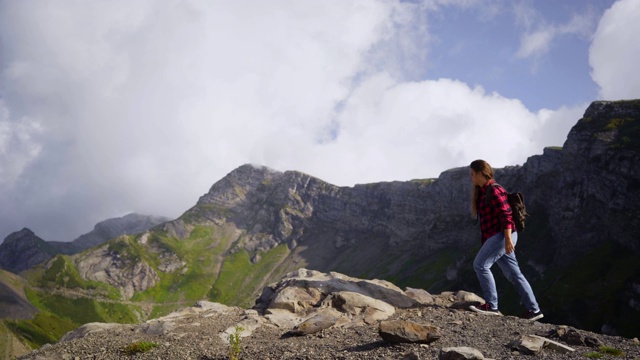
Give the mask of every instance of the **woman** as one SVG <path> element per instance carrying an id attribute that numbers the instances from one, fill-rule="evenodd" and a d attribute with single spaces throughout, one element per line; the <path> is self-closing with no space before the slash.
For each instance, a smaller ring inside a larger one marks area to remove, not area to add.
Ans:
<path id="1" fill-rule="evenodd" d="M 471 205 L 472 214 L 480 217 L 482 246 L 474 261 L 474 268 L 480 283 L 486 304 L 479 306 L 471 306 L 470 309 L 482 314 L 493 315 L 502 315 L 498 310 L 498 297 L 494 278 L 490 269 L 496 262 L 506 277 L 516 288 L 527 311 L 524 317 L 533 321 L 543 317 L 530 285 L 521 272 L 514 252 L 518 236 L 515 225 L 512 219 L 512 211 L 508 202 L 506 190 L 495 182 L 492 168 L 485 160 L 474 160 L 470 166 L 470 173 L 472 182 L 474 186 Z"/>

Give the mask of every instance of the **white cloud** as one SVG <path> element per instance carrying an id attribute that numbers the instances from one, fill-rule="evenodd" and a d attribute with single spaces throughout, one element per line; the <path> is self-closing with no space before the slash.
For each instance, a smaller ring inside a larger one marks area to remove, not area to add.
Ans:
<path id="1" fill-rule="evenodd" d="M 589 54 L 589 59 L 592 70 L 592 78 L 600 86 L 600 96 L 607 100 L 630 99 L 640 98 L 640 75 L 637 70 L 638 59 L 640 59 L 640 43 L 636 37 L 640 32 L 640 2 L 633 0 L 622 0 L 617 2 L 603 14 L 593 39 Z"/>
<path id="2" fill-rule="evenodd" d="M 522 58 L 534 57 L 539 56 L 548 52 L 550 48 L 551 44 L 557 33 L 554 27 L 548 27 L 540 29 L 533 32 L 524 34 L 521 39 L 521 45 L 517 53 L 517 57 Z"/>
<path id="3" fill-rule="evenodd" d="M 91 228 L 95 222 L 130 211 L 173 216 L 189 208 L 216 181 L 242 163 L 258 163 L 281 170 L 300 170 L 340 185 L 386 180 L 431 177 L 452 166 L 463 166 L 478 158 L 487 158 L 495 167 L 525 162 L 526 157 L 542 150 L 543 137 L 539 130 L 561 122 L 553 111 L 529 112 L 521 102 L 450 79 L 411 81 L 427 60 L 427 28 L 418 10 L 424 5 L 388 1 L 240 2 L 157 1 L 63 2 L 51 3 L 25 0 L 1 3 L 0 14 L 2 41 L 0 92 L 5 103 L 1 136 L 22 146 L 10 146 L 2 139 L 2 168 L 11 163 L 12 185 L 0 184 L 0 198 L 9 199 L 0 210 L 0 229 L 6 233 L 27 225 L 48 240 L 68 240 Z"/>
<path id="4" fill-rule="evenodd" d="M 41 150 L 41 146 L 36 138 L 41 131 L 39 123 L 31 119 L 24 118 L 17 121 L 11 118 L 9 110 L 4 101 L 0 99 L 0 165 L 0 187 L 13 187 L 16 182 L 24 170 L 39 154 Z"/>
<path id="5" fill-rule="evenodd" d="M 521 41 L 520 46 L 516 54 L 517 58 L 538 58 L 548 53 L 551 48 L 553 43 L 559 38 L 565 36 L 578 36 L 587 39 L 593 32 L 594 26 L 596 19 L 593 12 L 590 8 L 585 8 L 584 13 L 574 13 L 566 24 L 549 24 L 536 9 L 533 8 L 531 4 L 519 3 L 514 8 L 514 12 L 516 17 L 516 21 L 524 27 L 524 31 L 521 37 Z"/>
<path id="6" fill-rule="evenodd" d="M 524 163 L 529 156 L 542 152 L 543 147 L 563 144 L 569 129 L 577 120 L 584 109 L 562 109 L 558 112 L 544 109 L 537 113 L 529 112 L 520 101 L 506 98 L 495 93 L 489 94 L 480 87 L 472 88 L 462 82 L 446 79 L 399 83 L 383 73 L 369 79 L 352 94 L 339 117 L 340 130 L 337 139 L 317 151 L 325 151 L 325 156 L 318 156 L 315 165 L 320 172 L 329 174 L 334 182 L 349 183 L 356 179 L 360 182 L 421 178 L 437 176 L 439 172 L 455 166 L 465 166 L 477 158 L 482 158 L 499 167 Z"/>

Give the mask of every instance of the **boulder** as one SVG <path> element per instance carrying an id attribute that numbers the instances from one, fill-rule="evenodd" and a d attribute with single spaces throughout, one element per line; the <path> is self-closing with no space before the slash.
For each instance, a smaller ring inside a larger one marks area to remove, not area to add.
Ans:
<path id="1" fill-rule="evenodd" d="M 558 342 L 542 337 L 535 335 L 530 335 L 531 337 L 540 339 L 544 341 L 544 346 L 559 353 L 570 353 L 575 351 L 576 350 L 572 348 Z"/>
<path id="2" fill-rule="evenodd" d="M 391 283 L 381 280 L 365 280 L 354 278 L 336 272 L 324 273 L 302 268 L 288 274 L 280 281 L 265 287 L 256 302 L 254 309 L 265 315 L 263 317 L 277 327 L 292 329 L 290 333 L 296 335 L 310 334 L 331 326 L 349 326 L 375 323 L 388 318 L 395 313 L 397 307 L 413 307 L 420 303 Z M 413 289 L 412 293 L 425 299 L 430 294 Z"/>
<path id="3" fill-rule="evenodd" d="M 585 345 L 583 336 L 576 330 L 572 328 L 568 328 L 564 334 L 560 336 L 560 339 L 566 342 L 567 344 L 572 345 L 582 346 Z"/>
<path id="4" fill-rule="evenodd" d="M 342 314 L 333 308 L 329 308 L 325 309 L 322 309 L 308 319 L 297 325 L 288 334 L 297 336 L 308 335 L 316 333 L 333 326 L 342 318 Z"/>
<path id="5" fill-rule="evenodd" d="M 453 293 L 454 303 L 450 307 L 458 309 L 469 309 L 470 306 L 476 306 L 484 304 L 485 300 L 479 296 L 474 293 L 461 290 Z"/>
<path id="6" fill-rule="evenodd" d="M 335 293 L 325 299 L 322 304 L 323 307 L 331 307 L 336 309 L 341 312 L 348 314 L 353 320 L 353 322 L 359 323 L 372 324 L 380 320 L 386 319 L 395 313 L 395 308 L 391 305 L 383 301 L 379 300 L 354 292 L 343 291 Z"/>
<path id="7" fill-rule="evenodd" d="M 280 281 L 264 288 L 262 293 L 256 302 L 255 309 L 264 312 L 268 309 L 284 309 L 296 313 L 303 313 L 316 306 L 332 294 L 340 292 L 351 292 L 382 301 L 394 307 L 405 308 L 416 306 L 420 303 L 409 296 L 399 288 L 388 281 L 380 280 L 365 280 L 354 278 L 336 272 L 324 273 L 302 268 L 288 274 Z"/>
<path id="8" fill-rule="evenodd" d="M 422 343 L 427 344 L 432 342 L 438 340 L 441 336 L 437 327 L 429 325 L 423 325 L 411 321 L 401 320 L 392 320 L 388 321 L 381 321 L 379 324 L 379 334 L 385 342 L 392 343 Z"/>
<path id="9" fill-rule="evenodd" d="M 439 360 L 484 360 L 485 358 L 482 353 L 478 350 L 470 347 L 451 347 L 449 348 L 442 348 L 439 355 Z"/>
<path id="10" fill-rule="evenodd" d="M 408 287 L 405 290 L 405 295 L 406 295 L 420 304 L 424 305 L 433 304 L 435 300 L 434 301 L 434 297 L 425 290 L 421 289 L 416 289 Z"/>
<path id="11" fill-rule="evenodd" d="M 316 306 L 322 299 L 322 294 L 318 289 L 312 288 L 307 288 L 295 286 L 285 286 L 277 292 L 270 302 L 269 307 L 271 309 L 283 309 L 295 313 L 299 313 L 303 312 L 307 309 Z"/>
<path id="12" fill-rule="evenodd" d="M 531 355 L 540 353 L 545 345 L 545 339 L 540 337 L 532 336 L 526 335 L 528 336 L 523 336 L 509 343 L 508 346 L 510 349 L 518 351 L 525 354 Z"/>

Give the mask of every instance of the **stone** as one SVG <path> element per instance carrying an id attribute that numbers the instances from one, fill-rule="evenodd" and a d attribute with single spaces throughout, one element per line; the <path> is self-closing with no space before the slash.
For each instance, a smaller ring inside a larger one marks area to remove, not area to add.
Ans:
<path id="1" fill-rule="evenodd" d="M 599 348 L 599 347 L 604 345 L 600 340 L 594 337 L 588 336 L 587 335 L 584 339 L 584 341 L 585 345 L 594 348 Z"/>
<path id="2" fill-rule="evenodd" d="M 420 304 L 424 305 L 433 304 L 434 302 L 434 297 L 425 290 L 421 289 L 416 289 L 408 287 L 405 290 L 405 294 L 410 298 L 416 301 Z"/>
<path id="3" fill-rule="evenodd" d="M 447 348 L 442 348 L 439 355 L 438 359 L 441 360 L 484 360 L 485 358 L 483 354 L 479 350 L 469 347 L 451 347 Z"/>
<path id="4" fill-rule="evenodd" d="M 576 330 L 572 328 L 569 328 L 566 332 L 566 333 L 561 336 L 560 335 L 560 339 L 570 345 L 576 345 L 581 346 L 585 345 L 583 336 Z"/>
<path id="5" fill-rule="evenodd" d="M 395 313 L 395 308 L 391 305 L 383 301 L 379 300 L 354 292 L 342 291 L 333 294 L 324 301 L 322 307 L 330 306 L 344 313 L 351 315 L 354 319 L 359 320 L 366 324 L 372 324 L 380 320 L 386 319 Z"/>
<path id="6" fill-rule="evenodd" d="M 453 295 L 454 299 L 454 303 L 449 307 L 457 309 L 469 309 L 470 306 L 476 306 L 484 304 L 485 302 L 483 298 L 471 292 L 463 291 L 462 290 L 454 293 Z"/>
<path id="7" fill-rule="evenodd" d="M 379 334 L 385 342 L 392 343 L 430 343 L 438 340 L 441 336 L 437 327 L 429 325 L 423 325 L 411 321 L 401 320 L 391 320 L 387 321 L 381 321 L 379 324 Z"/>
<path id="8" fill-rule="evenodd" d="M 318 302 L 322 299 L 319 291 L 312 289 L 306 289 L 302 287 L 293 286 L 291 287 L 285 287 L 275 294 L 275 297 L 270 301 L 269 308 L 275 308 L 284 309 L 296 313 L 302 312 L 306 309 L 317 305 Z"/>
<path id="9" fill-rule="evenodd" d="M 368 296 L 385 302 L 397 308 L 410 308 L 419 304 L 416 300 L 406 295 L 402 290 L 392 283 L 384 280 L 373 279 L 375 280 L 362 280 L 357 282 L 358 287 L 363 290 L 363 294 Z"/>
<path id="10" fill-rule="evenodd" d="M 407 351 L 409 352 L 404 353 L 400 359 L 403 360 L 420 360 L 420 356 L 414 351 Z"/>
<path id="11" fill-rule="evenodd" d="M 529 335 L 532 337 L 540 339 L 544 341 L 545 347 L 559 353 L 568 353 L 575 352 L 575 349 L 572 348 L 558 342 L 542 337 L 535 335 Z"/>
<path id="12" fill-rule="evenodd" d="M 536 354 L 542 351 L 542 350 L 545 345 L 545 339 L 537 336 L 525 335 L 509 343 L 507 346 L 513 350 L 516 350 L 522 353 L 530 355 Z"/>
<path id="13" fill-rule="evenodd" d="M 341 313 L 334 309 L 328 308 L 330 309 L 323 309 L 308 319 L 299 324 L 295 326 L 293 330 L 289 332 L 289 334 L 298 336 L 314 334 L 335 325 L 338 320 L 341 316 Z"/>
<path id="14" fill-rule="evenodd" d="M 561 338 L 566 335 L 566 334 L 569 329 L 567 326 L 562 325 L 557 328 L 555 332 L 558 337 Z"/>
<path id="15" fill-rule="evenodd" d="M 300 315 L 298 315 L 289 311 L 281 309 L 268 309 L 265 313 L 264 318 L 270 323 L 274 325 L 279 328 L 290 330 L 299 323 L 300 323 L 301 319 Z"/>

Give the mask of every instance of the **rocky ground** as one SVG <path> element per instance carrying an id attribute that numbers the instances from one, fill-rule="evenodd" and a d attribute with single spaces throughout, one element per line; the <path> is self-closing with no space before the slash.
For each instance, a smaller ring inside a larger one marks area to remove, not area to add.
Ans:
<path id="1" fill-rule="evenodd" d="M 508 343 L 522 335 L 537 334 L 547 334 L 556 330 L 559 326 L 542 322 L 534 322 L 510 316 L 499 317 L 479 315 L 469 311 L 452 309 L 436 306 L 425 306 L 419 308 L 398 310 L 390 319 L 405 319 L 435 325 L 440 328 L 441 338 L 430 344 L 388 344 L 381 339 L 376 325 L 329 328 L 312 335 L 300 336 L 286 336 L 286 330 L 271 326 L 261 326 L 250 336 L 241 340 L 241 359 L 437 359 L 442 348 L 466 346 L 478 349 L 486 358 L 505 359 L 528 357 L 558 359 L 586 359 L 585 354 L 598 350 L 590 347 L 570 345 L 577 351 L 570 354 L 561 354 L 546 348 L 536 355 L 525 355 L 509 348 Z M 146 334 L 131 326 L 89 334 L 84 337 L 48 346 L 20 359 L 190 359 L 215 360 L 228 358 L 230 346 L 217 335 L 244 318 L 244 310 L 235 308 L 231 312 L 209 316 L 197 315 L 183 318 L 169 334 Z M 607 346 L 622 351 L 625 355 L 614 358 L 625 359 L 640 359 L 640 345 L 632 340 L 579 331 L 581 335 L 595 337 Z M 142 341 L 153 342 L 160 345 L 147 352 L 129 356 L 123 352 L 127 345 Z"/>
<path id="2" fill-rule="evenodd" d="M 174 359 L 219 360 L 230 358 L 229 336 L 238 324 L 245 329 L 240 340 L 240 359 L 465 359 L 454 355 L 443 356 L 445 348 L 467 347 L 475 349 L 477 355 L 466 359 L 513 359 L 517 358 L 584 359 L 594 357 L 640 360 L 640 343 L 635 339 L 608 336 L 537 321 L 533 322 L 513 316 L 493 316 L 478 314 L 466 309 L 476 295 L 463 292 L 432 295 L 412 289 L 403 291 L 386 282 L 350 278 L 336 273 L 324 274 L 303 269 L 266 289 L 261 298 L 264 306 L 249 310 L 204 301 L 161 318 L 136 325 L 108 324 L 88 324 L 68 334 L 58 343 L 46 346 L 19 359 L 45 360 L 62 359 Z M 436 334 L 437 340 L 424 338 L 424 343 L 388 343 L 379 334 L 380 323 L 388 323 L 394 320 L 434 326 L 437 330 L 429 330 L 430 336 Z M 514 342 L 527 335 L 538 335 L 569 347 L 575 351 L 567 353 L 560 352 L 551 344 L 530 351 Z M 127 347 L 149 341 L 157 346 L 143 352 L 126 353 Z M 309 327 L 300 325 L 311 320 L 316 319 Z M 306 333 L 306 335 L 292 335 L 292 330 Z M 408 304 L 411 299 L 412 305 L 399 307 L 398 304 Z M 607 354 L 616 350 L 616 356 Z"/>

